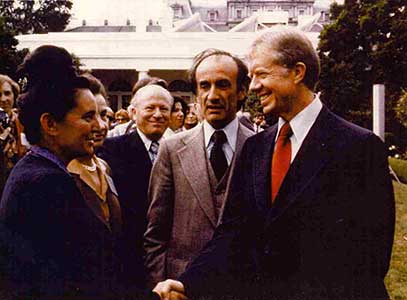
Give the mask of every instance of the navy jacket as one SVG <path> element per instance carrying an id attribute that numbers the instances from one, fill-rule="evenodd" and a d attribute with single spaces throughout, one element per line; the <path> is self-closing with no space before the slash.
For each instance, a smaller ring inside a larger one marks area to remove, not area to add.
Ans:
<path id="1" fill-rule="evenodd" d="M 180 278 L 189 296 L 220 295 L 237 292 L 237 297 L 248 295 L 252 299 L 389 299 L 383 281 L 389 267 L 394 231 L 394 197 L 384 144 L 371 132 L 350 123 L 336 116 L 323 107 L 290 167 L 273 205 L 270 199 L 270 170 L 277 125 L 248 139 L 244 147 L 234 175 L 222 223 L 218 228 L 213 239 Z"/>
<path id="2" fill-rule="evenodd" d="M 30 152 L 14 167 L 5 187 L 0 206 L 0 236 L 2 291 L 5 286 L 11 290 L 11 294 L 27 299 L 65 299 L 107 299 L 113 295 L 131 295 L 135 298 L 140 297 L 144 298 L 144 293 L 136 289 L 134 283 L 131 288 L 122 281 L 124 258 L 122 248 L 122 237 L 119 230 L 111 230 L 112 227 L 121 228 L 113 224 L 111 228 L 101 221 L 84 199 L 72 176 L 60 165 L 36 153 Z"/>
<path id="3" fill-rule="evenodd" d="M 117 190 L 122 211 L 123 223 L 123 231 L 129 259 L 125 265 L 127 278 L 136 278 L 140 286 L 145 285 L 145 275 L 143 259 L 143 236 L 146 229 L 147 197 L 149 181 L 152 165 L 150 158 L 144 144 L 136 130 L 132 133 L 107 139 L 99 150 L 98 155 L 108 163 L 112 171 L 112 176 Z"/>

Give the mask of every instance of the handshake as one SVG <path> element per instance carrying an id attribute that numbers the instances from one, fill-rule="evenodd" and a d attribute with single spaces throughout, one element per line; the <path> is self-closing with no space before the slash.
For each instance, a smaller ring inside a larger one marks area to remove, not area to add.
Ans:
<path id="1" fill-rule="evenodd" d="M 174 280 L 170 279 L 167 279 L 167 280 L 160 282 L 154 287 L 153 292 L 157 293 L 160 296 L 161 300 L 186 300 L 187 298 L 185 295 L 185 290 L 183 284 L 179 281 Z"/>

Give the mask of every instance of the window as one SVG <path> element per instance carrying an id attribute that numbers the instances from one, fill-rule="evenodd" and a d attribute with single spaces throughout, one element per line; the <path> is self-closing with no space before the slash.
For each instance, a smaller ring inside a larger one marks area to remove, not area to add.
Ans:
<path id="1" fill-rule="evenodd" d="M 182 6 L 178 5 L 173 5 L 172 8 L 173 8 L 174 18 L 182 18 L 183 14 L 183 11 Z"/>
<path id="2" fill-rule="evenodd" d="M 217 21 L 216 20 L 216 12 L 210 12 L 209 14 L 209 18 L 211 22 Z"/>
<path id="3" fill-rule="evenodd" d="M 236 13 L 238 19 L 241 19 L 242 17 L 242 11 L 241 10 L 237 10 Z"/>

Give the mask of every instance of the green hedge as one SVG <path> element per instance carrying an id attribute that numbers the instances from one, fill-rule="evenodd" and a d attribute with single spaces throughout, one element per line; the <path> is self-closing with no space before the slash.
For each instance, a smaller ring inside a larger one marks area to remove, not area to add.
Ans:
<path id="1" fill-rule="evenodd" d="M 400 181 L 404 183 L 407 183 L 407 161 L 405 160 L 398 159 L 391 157 L 389 157 L 389 163 L 394 172 L 396 173 Z"/>

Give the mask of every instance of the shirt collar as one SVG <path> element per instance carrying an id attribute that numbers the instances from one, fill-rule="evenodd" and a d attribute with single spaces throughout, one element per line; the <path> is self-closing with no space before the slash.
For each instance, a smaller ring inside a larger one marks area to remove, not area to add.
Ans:
<path id="1" fill-rule="evenodd" d="M 230 122 L 223 128 L 222 129 L 225 133 L 229 144 L 233 150 L 234 152 L 236 147 L 237 133 L 239 123 L 237 118 L 235 118 Z M 217 130 L 211 126 L 205 119 L 203 123 L 204 133 L 205 143 L 205 147 L 208 148 L 211 136 Z"/>
<path id="2" fill-rule="evenodd" d="M 322 104 L 320 100 L 318 95 L 315 95 L 313 101 L 300 112 L 289 122 L 294 136 L 297 140 L 297 141 L 302 142 L 305 138 L 310 129 L 315 121 L 318 115 L 322 108 Z M 279 118 L 278 125 L 278 130 L 276 138 L 278 137 L 279 132 L 281 128 L 286 122 L 283 118 Z"/>
<path id="3" fill-rule="evenodd" d="M 152 141 L 153 140 L 151 140 L 137 127 L 136 129 L 147 150 L 148 151 L 149 151 Z M 157 141 L 159 142 L 164 138 L 163 136 Z"/>
<path id="4" fill-rule="evenodd" d="M 35 146 L 35 145 L 31 147 L 30 151 L 35 154 L 35 155 L 40 156 L 54 163 L 55 164 L 64 171 L 69 174 L 69 173 L 65 165 L 62 160 L 58 158 L 55 154 L 48 149 L 43 147 L 37 146 Z"/>

